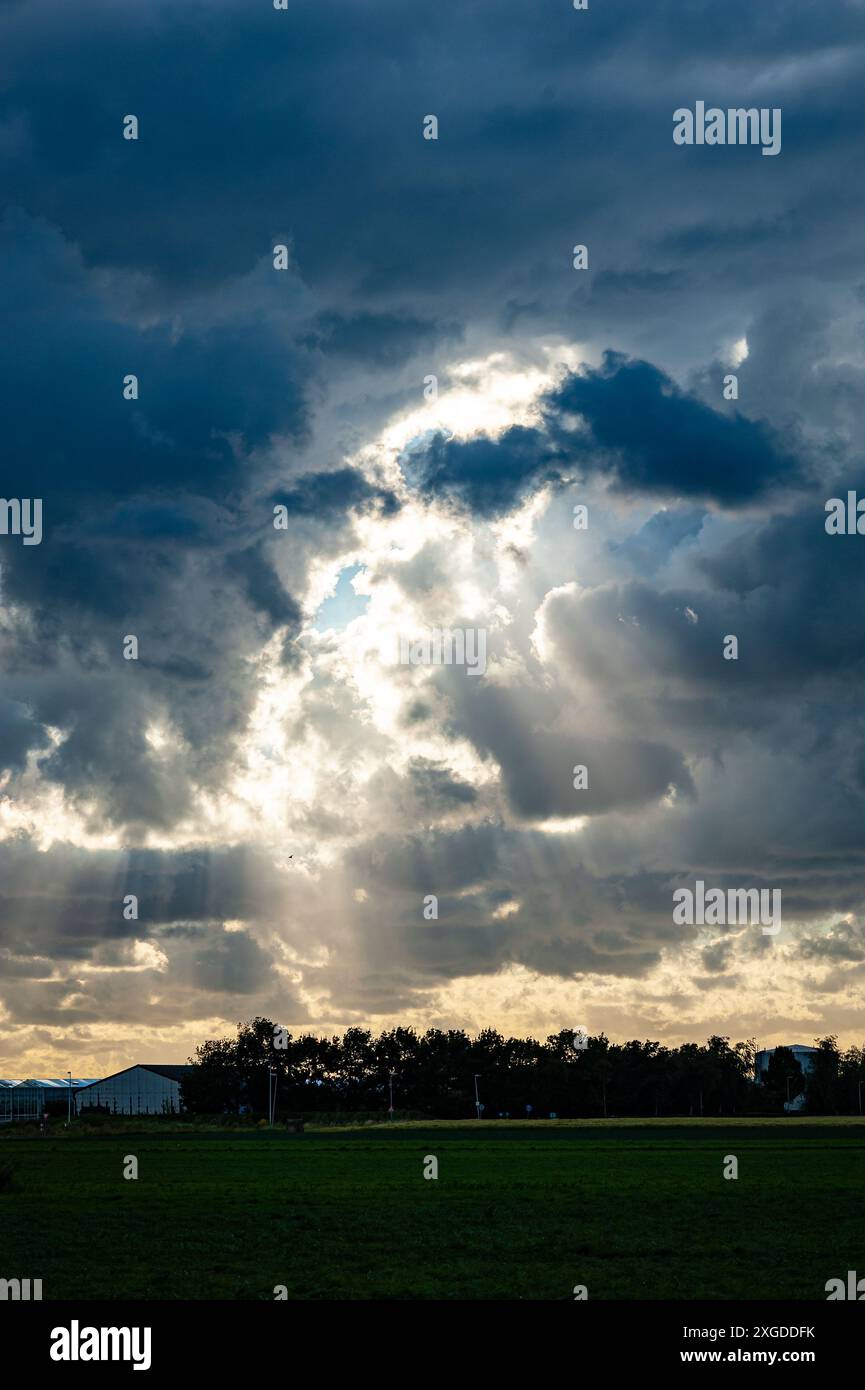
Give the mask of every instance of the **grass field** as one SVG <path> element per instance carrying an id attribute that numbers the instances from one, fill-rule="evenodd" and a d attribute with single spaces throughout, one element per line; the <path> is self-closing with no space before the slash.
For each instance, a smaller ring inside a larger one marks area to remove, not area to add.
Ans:
<path id="1" fill-rule="evenodd" d="M 0 1195 L 0 1277 L 42 1278 L 44 1299 L 272 1299 L 276 1285 L 285 1285 L 290 1299 L 572 1299 L 574 1284 L 587 1285 L 589 1299 L 708 1298 L 825 1299 L 825 1281 L 853 1269 L 865 1275 L 865 1125 L 861 1121 L 784 1119 L 627 1122 L 423 1123 L 285 1134 L 277 1130 L 115 1133 L 0 1136 L 0 1165 L 14 1164 L 14 1186 Z M 725 1155 L 738 1157 L 738 1180 L 722 1178 Z M 125 1155 L 138 1158 L 138 1180 L 123 1179 Z M 438 1158 L 438 1180 L 422 1176 L 427 1155 Z"/>

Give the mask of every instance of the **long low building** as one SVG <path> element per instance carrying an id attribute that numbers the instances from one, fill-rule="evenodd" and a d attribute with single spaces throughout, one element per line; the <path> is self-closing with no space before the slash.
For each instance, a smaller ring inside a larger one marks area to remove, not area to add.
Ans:
<path id="1" fill-rule="evenodd" d="M 68 1103 L 70 1088 L 72 1093 L 72 1109 L 75 1109 L 77 1092 L 95 1083 L 93 1079 L 83 1078 L 52 1077 L 50 1078 L 0 1079 L 0 1123 L 21 1120 L 37 1120 L 41 1118 L 48 1103 L 52 1103 L 52 1110 Z"/>
<path id="2" fill-rule="evenodd" d="M 174 1114 L 182 1112 L 181 1082 L 193 1069 L 192 1065 L 154 1064 L 138 1064 L 103 1079 L 84 1085 L 76 1092 L 75 1099 L 78 1113 L 84 1115 L 88 1109 L 96 1109 L 116 1115 Z"/>

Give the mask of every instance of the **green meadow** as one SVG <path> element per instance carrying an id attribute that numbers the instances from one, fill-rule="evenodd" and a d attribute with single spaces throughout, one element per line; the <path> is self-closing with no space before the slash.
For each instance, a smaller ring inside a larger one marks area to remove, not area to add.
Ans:
<path id="1" fill-rule="evenodd" d="M 56 1129 L 45 1136 L 9 1129 L 0 1136 L 0 1170 L 12 1165 L 12 1177 L 0 1193 L 0 1277 L 42 1278 L 44 1299 L 274 1299 L 274 1289 L 284 1285 L 289 1299 L 479 1299 L 572 1300 L 574 1285 L 586 1285 L 589 1299 L 825 1299 L 825 1282 L 852 1269 L 865 1275 L 865 1124 L 857 1120 L 765 1120 L 522 1122 L 428 1122 L 306 1130 L 305 1134 L 134 1123 L 92 1134 Z M 738 1179 L 723 1178 L 726 1157 L 738 1159 Z M 129 1156 L 138 1160 L 138 1179 L 124 1179 Z M 438 1178 L 424 1178 L 431 1157 L 437 1160 Z"/>

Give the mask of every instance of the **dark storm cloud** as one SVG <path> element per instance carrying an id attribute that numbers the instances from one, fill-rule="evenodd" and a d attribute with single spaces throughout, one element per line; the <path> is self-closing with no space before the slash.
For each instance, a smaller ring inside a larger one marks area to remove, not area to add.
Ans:
<path id="1" fill-rule="evenodd" d="M 417 481 L 423 493 L 456 497 L 480 515 L 494 515 L 511 509 L 528 487 L 561 483 L 571 476 L 598 473 L 609 478 L 615 491 L 678 498 L 698 498 L 729 506 L 753 500 L 777 484 L 796 485 L 801 468 L 793 452 L 768 425 L 739 414 L 725 415 L 678 388 L 667 375 L 649 363 L 606 352 L 601 368 L 570 374 L 542 402 L 544 428 L 511 427 L 494 439 L 485 437 L 461 441 L 437 435 L 425 445 L 412 447 L 404 462 L 409 481 Z"/>
<path id="2" fill-rule="evenodd" d="M 363 845 L 349 854 L 348 862 L 366 881 L 398 891 L 404 889 L 420 890 L 425 882 L 434 880 L 441 893 L 467 887 L 493 875 L 496 871 L 501 848 L 500 837 L 494 825 L 468 826 L 453 834 L 434 832 L 428 836 L 403 838 L 392 836 L 379 845 Z"/>
<path id="3" fill-rule="evenodd" d="M 6 541 L 2 553 L 5 600 L 25 609 L 27 624 L 7 632 L 4 662 L 9 686 L 38 721 L 51 720 L 71 736 L 44 769 L 75 791 L 102 797 L 112 818 L 166 825 L 185 807 L 181 781 L 172 790 L 154 767 L 143 741 L 143 726 L 168 705 L 194 743 L 208 727 L 215 740 L 230 738 L 240 719 L 191 714 L 185 683 L 221 673 L 228 689 L 234 681 L 240 712 L 250 697 L 237 683 L 249 605 L 271 625 L 298 623 L 298 606 L 277 585 L 261 552 L 244 545 L 243 518 L 231 504 L 244 478 L 243 452 L 279 429 L 297 432 L 304 424 L 299 358 L 278 351 L 268 323 L 226 323 L 180 338 L 167 326 L 141 330 L 119 320 L 109 292 L 56 231 L 14 212 L 4 220 L 3 255 L 13 294 L 12 322 L 3 342 L 0 385 L 7 440 L 0 476 L 4 495 L 43 498 L 43 542 L 30 548 Z M 218 628 L 190 600 L 203 589 L 224 593 L 225 610 Z M 139 636 L 142 661 L 132 672 L 119 658 L 125 633 Z M 123 400 L 122 379 L 132 368 L 140 378 L 141 401 Z M 253 340 L 257 347 L 255 370 L 249 370 Z"/>
<path id="4" fill-rule="evenodd" d="M 446 438 L 438 433 L 424 446 L 410 449 L 402 461 L 409 482 L 417 482 L 423 496 L 441 495 L 459 500 L 477 514 L 494 516 L 513 508 L 527 487 L 563 480 L 555 448 L 540 430 L 520 426 L 507 428 L 497 439 L 485 437 L 464 441 Z"/>
<path id="5" fill-rule="evenodd" d="M 848 487 L 865 496 L 865 476 L 860 468 L 821 492 L 809 494 L 807 501 L 794 514 L 774 516 L 743 537 L 698 560 L 699 568 L 720 593 L 729 595 L 730 611 L 743 613 L 751 632 L 753 657 L 743 669 L 746 680 L 758 675 L 763 681 L 798 688 L 802 682 L 825 688 L 843 679 L 861 679 L 865 673 L 865 634 L 858 623 L 847 621 L 844 615 L 865 604 L 865 576 L 857 550 L 857 537 L 827 535 L 825 501 L 832 496 L 846 499 Z M 846 703 L 844 684 L 834 684 L 835 697 Z"/>
<path id="6" fill-rule="evenodd" d="M 0 767 L 19 772 L 25 765 L 28 752 L 32 749 L 45 746 L 48 741 L 47 730 L 32 718 L 25 705 L 5 698 L 0 698 Z"/>
<path id="7" fill-rule="evenodd" d="M 25 751 L 41 742 L 40 725 L 53 722 L 67 737 L 42 763 L 43 774 L 98 805 L 113 823 L 169 827 L 188 810 L 191 785 L 212 785 L 228 760 L 256 693 L 248 662 L 278 627 L 295 636 L 302 620 L 299 604 L 274 571 L 272 509 L 247 495 L 262 469 L 250 457 L 274 436 L 302 442 L 308 425 L 304 393 L 311 372 L 304 349 L 291 345 L 292 316 L 254 312 L 254 302 L 218 308 L 218 322 L 137 327 L 122 307 L 122 285 L 88 268 L 56 229 L 14 210 L 4 218 L 0 239 L 12 310 L 0 354 L 0 395 L 6 431 L 0 480 L 3 496 L 42 497 L 44 535 L 39 547 L 2 538 L 3 594 L 22 618 L 8 624 L 2 640 L 8 702 L 2 713 L 0 756 L 5 767 L 20 771 Z M 365 505 L 395 506 L 393 498 L 348 468 L 297 482 L 287 498 L 294 514 L 337 513 Z M 186 744 L 173 768 L 160 767 L 144 737 L 147 724 L 169 717 Z M 122 640 L 129 633 L 140 639 L 139 662 L 122 661 Z M 123 379 L 132 369 L 139 378 L 140 400 L 123 400 Z"/>
<path id="8" fill-rule="evenodd" d="M 447 768 L 432 763 L 428 760 L 419 759 L 412 762 L 409 769 L 412 783 L 419 796 L 432 808 L 471 804 L 477 800 L 477 791 L 470 785 L 453 776 Z"/>
<path id="9" fill-rule="evenodd" d="M 243 453 L 279 431 L 297 436 L 305 424 L 303 353 L 292 350 L 278 321 L 255 318 L 241 310 L 228 321 L 180 332 L 168 321 L 146 328 L 124 320 L 108 283 L 86 268 L 79 255 L 55 228 L 13 209 L 0 224 L 0 250 L 13 295 L 0 355 L 0 405 L 6 425 L 6 446 L 0 471 L 4 495 L 42 496 L 47 537 L 83 510 L 121 501 L 143 490 L 230 496 L 243 476 Z M 139 377 L 139 400 L 124 400 L 121 388 L 128 372 Z"/>
<path id="10" fill-rule="evenodd" d="M 214 921 L 246 918 L 267 921 L 285 898 L 285 877 L 253 849 L 243 847 L 194 851 L 86 851 L 58 843 L 42 853 L 24 837 L 0 843 L 2 922 L 0 944 L 14 953 L 23 954 L 28 950 L 59 960 L 84 960 L 105 946 L 139 937 L 169 939 L 180 932 L 210 931 Z M 138 918 L 124 917 L 124 898 L 130 893 L 137 897 Z"/>
<path id="11" fill-rule="evenodd" d="M 170 297 L 250 271 L 277 240 L 291 243 L 306 280 L 330 301 L 319 308 L 353 333 L 366 314 L 396 314 L 408 322 L 497 318 L 515 303 L 537 305 L 539 322 L 571 326 L 577 309 L 582 333 L 613 322 L 632 335 L 635 307 L 693 340 L 705 323 L 683 324 L 685 304 L 698 301 L 718 324 L 778 259 L 778 228 L 795 227 L 783 276 L 801 286 L 803 222 L 828 173 L 851 215 L 863 200 L 855 181 L 838 178 L 862 125 L 855 54 L 865 29 L 861 10 L 845 5 L 828 29 L 806 0 L 762 5 L 759 25 L 743 4 L 734 4 L 725 29 L 708 0 L 683 9 L 675 0 L 581 14 L 553 0 L 529 10 L 518 0 L 496 6 L 494 24 L 483 7 L 444 5 L 406 13 L 402 0 L 347 6 L 332 0 L 279 12 L 237 1 L 127 12 L 93 1 L 72 11 L 58 0 L 35 0 L 4 12 L 2 38 L 9 71 L 0 112 L 7 128 L 5 185 L 10 201 L 46 217 L 83 248 L 87 262 L 152 272 Z M 672 146 L 672 111 L 696 96 L 695 82 L 710 101 L 784 103 L 785 143 L 780 160 L 753 160 L 751 150 L 681 150 Z M 849 257 L 836 206 L 824 209 L 819 276 L 835 254 Z M 577 289 L 569 249 L 577 239 L 591 245 L 593 270 Z M 120 120 L 129 111 L 142 120 L 138 143 L 120 139 Z M 420 123 L 427 112 L 439 114 L 440 139 L 424 143 Z M 740 201 L 751 217 L 730 215 Z"/>
<path id="12" fill-rule="evenodd" d="M 249 664 L 277 623 L 295 622 L 297 609 L 269 578 L 265 563 L 244 558 L 231 565 L 219 552 L 200 563 L 175 551 L 160 564 L 151 546 L 88 551 L 74 545 L 49 549 L 51 565 L 32 569 L 33 585 L 23 585 L 20 568 L 5 572 L 9 591 L 18 603 L 26 602 L 29 617 L 6 635 L 3 652 L 6 692 L 27 707 L 35 724 L 49 724 L 63 731 L 64 740 L 39 763 L 43 776 L 62 784 L 72 799 L 94 804 L 114 825 L 168 827 L 189 810 L 193 787 L 218 787 L 257 692 Z M 163 758 L 146 738 L 149 725 L 167 722 L 181 738 L 170 761 Z M 139 639 L 139 660 L 123 660 L 123 638 L 130 633 Z"/>
<path id="13" fill-rule="evenodd" d="M 302 617 L 300 608 L 280 583 L 263 547 L 260 543 L 243 551 L 234 553 L 228 560 L 228 568 L 241 582 L 246 597 L 252 606 L 266 616 L 274 627 L 284 626 L 299 627 Z"/>
<path id="14" fill-rule="evenodd" d="M 5 950 L 0 950 L 0 978 L 12 981 L 47 978 L 51 975 L 54 968 L 54 963 L 50 958 L 31 955 L 17 957 L 12 953 Z"/>
<path id="15" fill-rule="evenodd" d="M 803 958 L 822 963 L 841 962 L 854 962 L 861 965 L 865 960 L 865 931 L 861 922 L 853 922 L 841 921 L 834 924 L 824 936 L 803 940 L 800 949 Z"/>
<path id="16" fill-rule="evenodd" d="M 627 360 L 617 353 L 606 353 L 601 368 L 570 375 L 547 400 L 552 440 L 573 458 L 586 458 L 587 472 L 597 467 L 611 475 L 617 490 L 702 498 L 733 505 L 754 498 L 779 481 L 795 483 L 799 471 L 796 459 L 768 426 L 740 414 L 725 416 L 684 392 L 662 372 L 647 362 Z M 581 429 L 563 427 L 562 416 L 580 415 L 590 428 L 589 440 Z"/>
<path id="17" fill-rule="evenodd" d="M 494 34 L 480 11 L 439 6 L 406 19 L 402 5 L 304 7 L 286 15 L 233 3 L 122 16 L 93 2 L 75 13 L 47 0 L 7 16 L 4 48 L 15 76 L 4 92 L 6 108 L 28 139 L 9 143 L 8 200 L 59 226 L 88 263 L 156 277 L 137 293 L 139 305 L 185 308 L 196 293 L 261 265 L 275 305 L 298 295 L 292 278 L 266 269 L 272 243 L 286 239 L 307 282 L 334 303 L 316 308 L 302 339 L 336 355 L 390 362 L 421 344 L 430 353 L 469 320 L 498 320 L 503 302 L 536 304 L 538 328 L 571 327 L 578 306 L 581 332 L 610 334 L 644 313 L 634 299 L 644 284 L 658 302 L 648 313 L 690 336 L 689 300 L 722 325 L 739 283 L 764 279 L 779 250 L 770 232 L 821 175 L 793 141 L 767 183 L 765 161 L 703 159 L 705 192 L 696 194 L 692 152 L 674 149 L 669 124 L 691 62 L 725 66 L 725 54 L 739 52 L 736 23 L 722 36 L 709 4 L 695 6 L 683 31 L 680 7 L 670 3 L 584 17 L 549 3 L 539 24 L 518 4 L 498 6 Z M 232 472 L 219 424 L 249 437 L 279 426 L 268 414 L 298 404 L 296 378 L 253 323 L 206 329 L 216 427 L 210 440 L 195 439 L 196 411 L 173 409 L 196 367 L 194 342 L 183 336 L 167 377 L 150 358 L 158 344 L 136 343 L 151 379 L 145 399 L 122 416 L 123 429 L 160 441 L 163 457 L 196 444 L 183 468 Z M 433 483 L 457 484 L 477 507 L 508 505 L 522 482 L 545 476 L 544 460 L 486 458 L 480 443 L 457 477 L 451 449 L 434 460 Z M 824 48 L 826 36 L 807 5 L 775 3 L 747 33 L 750 63 L 799 63 Z M 804 69 L 783 94 L 787 104 L 856 114 L 854 75 L 838 63 L 839 44 L 862 38 L 862 16 L 850 8 L 836 18 L 825 68 Z M 718 241 L 703 245 L 719 201 L 728 207 L 730 184 L 759 194 L 758 236 L 739 228 L 722 269 L 714 269 Z M 692 410 L 666 409 L 670 424 L 689 424 L 707 458 L 694 467 L 727 496 L 748 494 L 747 458 L 730 460 L 730 483 L 717 476 L 720 448 Z M 576 220 L 604 243 L 587 288 L 569 267 Z M 681 472 L 656 440 L 645 458 L 637 451 L 625 464 L 636 475 Z M 764 465 L 759 427 L 727 423 L 726 438 Z M 616 381 L 593 393 L 600 426 L 608 430 Z M 143 121 L 140 141 L 122 141 L 119 117 L 134 109 Z M 437 109 L 443 126 L 439 142 L 421 140 L 421 118 Z M 841 228 L 823 220 L 821 235 L 831 242 L 815 272 L 837 254 Z M 698 272 L 672 285 L 688 239 Z M 563 170 L 582 196 L 579 219 L 561 191 Z M 633 218 L 632 181 L 620 175 L 629 167 L 640 172 L 640 219 Z M 66 397 L 85 408 L 94 388 L 79 381 Z M 734 279 L 706 296 L 709 267 Z M 801 213 L 797 225 L 796 297 L 803 275 Z M 819 169 L 835 149 L 835 131 L 823 131 Z M 649 382 L 631 381 L 660 413 Z M 493 82 L 485 59 L 492 41 L 497 57 Z M 514 186 L 530 188 L 532 196 L 514 199 Z M 38 44 L 39 63 L 25 61 Z"/>
<path id="18" fill-rule="evenodd" d="M 483 688 L 467 692 L 459 704 L 458 727 L 478 748 L 498 761 L 510 805 L 519 816 L 531 819 L 599 815 L 615 809 L 624 810 L 657 801 L 673 787 L 685 795 L 693 793 L 692 779 L 678 750 L 635 737 L 606 738 L 586 729 L 580 720 L 569 720 L 565 709 L 534 686 L 519 688 Z M 573 769 L 578 765 L 588 769 L 588 787 L 575 792 Z"/>
<path id="19" fill-rule="evenodd" d="M 714 975 L 725 972 L 728 968 L 733 954 L 731 941 L 720 941 L 704 948 L 701 952 L 701 958 L 704 968 Z"/>
<path id="20" fill-rule="evenodd" d="M 669 885 L 663 874 L 596 875 L 584 860 L 578 840 L 512 831 L 497 823 L 415 835 L 383 837 L 368 851 L 354 851 L 349 857 L 353 881 L 365 884 L 369 897 L 355 912 L 352 932 L 343 949 L 354 963 L 355 981 L 342 979 L 341 990 L 355 1008 L 382 971 L 382 989 L 374 1004 L 386 1008 L 384 971 L 412 968 L 418 989 L 473 973 L 490 974 L 511 963 L 559 977 L 595 972 L 617 976 L 640 976 L 658 962 L 663 944 L 682 938 L 671 922 Z M 424 921 L 421 911 L 425 893 L 438 894 L 438 919 Z M 492 915 L 514 899 L 515 913 Z M 380 910 L 383 898 L 390 904 L 385 917 Z"/>
<path id="21" fill-rule="evenodd" d="M 318 349 L 327 357 L 351 359 L 381 367 L 394 367 L 423 348 L 459 338 L 459 330 L 454 326 L 441 326 L 432 321 L 398 315 L 364 313 L 348 316 L 328 311 L 316 317 L 305 343 Z"/>
<path id="22" fill-rule="evenodd" d="M 216 851 L 85 851 L 58 844 L 42 854 L 24 839 L 0 845 L 3 891 L 0 895 L 0 995 L 12 1020 L 50 1022 L 63 1027 L 93 1021 L 167 1023 L 188 1018 L 192 1009 L 216 1012 L 225 1005 L 219 996 L 281 993 L 286 1003 L 292 996 L 274 972 L 273 954 L 249 929 L 235 924 L 227 930 L 223 922 L 244 915 L 267 934 L 267 924 L 286 901 L 290 886 L 266 858 L 245 847 Z M 161 967 L 133 954 L 134 942 L 146 942 L 165 958 Z M 132 892 L 138 897 L 138 919 L 124 917 L 125 897 Z M 159 994 L 159 1006 L 149 996 Z"/>
<path id="23" fill-rule="evenodd" d="M 350 509 L 366 509 L 377 506 L 384 515 L 392 515 L 398 508 L 398 501 L 390 490 L 373 486 L 355 469 L 346 467 L 328 472 L 304 474 L 290 490 L 273 494 L 268 503 L 270 507 L 277 505 L 284 506 L 289 516 L 334 521 Z"/>
<path id="24" fill-rule="evenodd" d="M 560 656 L 594 686 L 622 695 L 642 689 L 647 701 L 656 698 L 723 696 L 737 701 L 740 711 L 747 702 L 800 694 L 804 684 L 828 691 L 838 675 L 861 675 L 865 658 L 865 637 L 829 613 L 841 613 L 844 602 L 855 602 L 864 584 L 854 557 L 830 549 L 844 546 L 846 538 L 831 539 L 824 533 L 822 508 L 816 503 L 808 516 L 778 518 L 746 539 L 730 543 L 705 569 L 727 580 L 733 593 L 707 586 L 704 577 L 693 589 L 661 590 L 639 580 L 583 592 L 563 591 L 550 597 L 546 609 L 549 630 Z M 738 637 L 738 658 L 724 659 L 723 650 L 727 635 Z M 813 603 L 820 583 L 827 607 Z M 837 686 L 834 697 L 843 697 L 843 687 Z"/>
<path id="25" fill-rule="evenodd" d="M 215 991 L 236 994 L 251 994 L 264 988 L 268 983 L 272 966 L 272 960 L 245 931 L 213 932 L 206 943 L 195 943 L 189 952 L 174 950 L 173 963 L 179 982 L 207 992 Z"/>

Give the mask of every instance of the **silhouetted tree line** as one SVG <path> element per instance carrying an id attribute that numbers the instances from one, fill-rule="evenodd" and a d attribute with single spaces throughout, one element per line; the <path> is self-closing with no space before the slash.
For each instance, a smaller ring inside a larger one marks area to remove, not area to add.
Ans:
<path id="1" fill-rule="evenodd" d="M 206 1041 L 195 1050 L 194 1071 L 183 1084 L 183 1101 L 191 1112 L 210 1114 L 268 1113 L 268 1069 L 277 1074 L 278 1114 L 387 1112 L 392 1084 L 394 1109 L 439 1118 L 460 1118 L 475 1115 L 475 1076 L 484 1117 L 537 1117 L 684 1116 L 782 1113 L 784 1103 L 806 1089 L 808 1113 L 860 1113 L 865 1051 L 856 1047 L 840 1053 L 834 1036 L 821 1039 L 813 1073 L 805 1078 L 792 1052 L 776 1049 L 764 1085 L 754 1082 L 755 1040 L 730 1044 L 729 1038 L 715 1035 L 705 1043 L 669 1048 L 652 1041 L 613 1044 L 604 1034 L 584 1039 L 566 1029 L 542 1041 L 506 1037 L 490 1028 L 471 1039 L 464 1031 L 431 1029 L 420 1035 L 410 1028 L 398 1027 L 374 1037 L 370 1031 L 350 1027 L 342 1038 L 287 1034 L 262 1016 L 237 1027 L 237 1038 Z"/>

